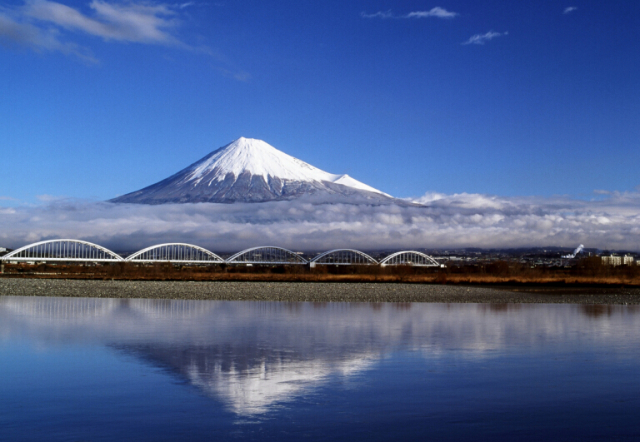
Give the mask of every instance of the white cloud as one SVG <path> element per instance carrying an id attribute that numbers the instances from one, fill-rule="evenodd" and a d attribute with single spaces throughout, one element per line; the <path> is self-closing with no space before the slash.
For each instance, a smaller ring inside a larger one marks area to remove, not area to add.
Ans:
<path id="1" fill-rule="evenodd" d="M 563 13 L 566 14 L 568 14 L 572 12 L 577 10 L 578 8 L 574 6 L 570 6 L 565 8 Z"/>
<path id="2" fill-rule="evenodd" d="M 293 201 L 250 204 L 171 204 L 157 206 L 82 202 L 58 199 L 40 207 L 18 207 L 0 213 L 0 246 L 17 247 L 39 240 L 68 237 L 88 240 L 117 251 L 134 251 L 150 245 L 166 242 L 184 242 L 196 244 L 218 252 L 238 251 L 251 246 L 273 244 L 297 250 L 327 250 L 340 247 L 351 247 L 360 249 L 401 248 L 561 246 L 569 247 L 578 244 L 605 249 L 625 249 L 640 250 L 640 193 L 621 193 L 617 192 L 592 201 L 577 200 L 566 197 L 530 197 L 512 198 L 475 194 L 427 194 L 418 200 L 425 206 L 397 205 L 372 205 L 364 200 L 358 204 L 339 203 L 331 205 L 312 198 Z"/>
<path id="3" fill-rule="evenodd" d="M 66 199 L 69 197 L 63 196 L 58 196 L 46 194 L 41 194 L 43 195 L 36 195 L 36 199 L 39 201 L 47 203 Z"/>
<path id="4" fill-rule="evenodd" d="M 459 13 L 448 11 L 441 7 L 435 7 L 427 11 L 415 11 L 402 15 L 396 15 L 391 12 L 391 10 L 387 11 L 380 11 L 369 14 L 364 12 L 360 13 L 363 18 L 373 18 L 390 19 L 388 18 L 399 19 L 426 18 L 432 17 L 448 19 L 456 17 Z"/>
<path id="5" fill-rule="evenodd" d="M 93 0 L 87 4 L 88 12 L 53 1 L 45 0 L 25 0 L 24 5 L 11 8 L 0 6 L 0 44 L 7 46 L 25 46 L 37 52 L 56 52 L 77 57 L 89 63 L 99 62 L 89 49 L 72 40 L 84 36 L 97 37 L 106 42 L 133 43 L 148 45 L 161 45 L 205 54 L 214 58 L 228 77 L 241 81 L 248 81 L 251 75 L 236 66 L 222 55 L 205 46 L 193 46 L 183 41 L 177 34 L 184 24 L 182 18 L 188 16 L 183 10 L 197 3 L 187 2 L 180 4 L 165 4 L 142 0 L 137 0 L 115 3 L 99 0 Z"/>
<path id="6" fill-rule="evenodd" d="M 90 63 L 96 63 L 97 61 L 88 50 L 72 42 L 65 42 L 61 40 L 59 31 L 55 29 L 45 29 L 24 21 L 10 13 L 0 11 L 0 44 L 7 46 L 15 45 L 28 47 L 37 52 L 47 51 L 48 52 L 59 52 L 66 55 L 72 55 Z"/>
<path id="7" fill-rule="evenodd" d="M 76 56 L 88 62 L 97 62 L 88 49 L 70 40 L 74 38 L 73 34 L 84 34 L 101 38 L 106 41 L 163 45 L 204 52 L 208 52 L 207 48 L 194 48 L 183 42 L 177 36 L 177 31 L 181 23 L 178 12 L 181 7 L 145 2 L 130 2 L 115 4 L 99 0 L 93 0 L 88 6 L 92 13 L 86 14 L 77 9 L 53 1 L 43 0 L 27 0 L 22 6 L 11 8 L 0 8 L 0 43 L 6 46 L 13 45 L 25 46 L 39 52 L 45 51 L 56 52 Z"/>
<path id="8" fill-rule="evenodd" d="M 454 12 L 448 11 L 443 8 L 439 7 L 435 7 L 428 11 L 418 11 L 412 12 L 406 15 L 406 18 L 425 18 L 429 17 L 446 18 L 452 18 L 460 14 Z"/>
<path id="9" fill-rule="evenodd" d="M 98 0 L 94 0 L 88 5 L 93 11 L 92 17 L 86 15 L 73 8 L 55 2 L 44 0 L 32 0 L 25 5 L 24 14 L 37 20 L 50 23 L 71 31 L 78 31 L 110 40 L 151 44 L 178 45 L 184 45 L 170 32 L 175 30 L 178 24 L 175 12 L 165 5 L 154 5 L 143 3 L 111 4 Z"/>
<path id="10" fill-rule="evenodd" d="M 228 78 L 231 78 L 238 81 L 245 82 L 250 81 L 252 77 L 250 73 L 240 70 L 236 69 L 234 70 L 228 69 L 221 67 L 215 68 L 219 73 Z"/>
<path id="11" fill-rule="evenodd" d="M 471 37 L 466 41 L 462 43 L 463 45 L 472 44 L 483 45 L 487 42 L 497 37 L 504 36 L 508 35 L 508 32 L 501 33 L 499 32 L 490 31 L 484 34 L 476 34 Z"/>
<path id="12" fill-rule="evenodd" d="M 388 11 L 377 11 L 379 12 L 368 14 L 370 13 L 361 12 L 361 16 L 364 18 L 380 18 L 384 19 L 391 18 L 396 18 L 390 10 Z"/>

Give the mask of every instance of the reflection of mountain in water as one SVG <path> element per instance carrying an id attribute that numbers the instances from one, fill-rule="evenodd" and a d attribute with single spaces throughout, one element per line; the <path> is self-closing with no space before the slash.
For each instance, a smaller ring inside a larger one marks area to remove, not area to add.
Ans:
<path id="1" fill-rule="evenodd" d="M 290 351 L 282 351 L 251 347 L 247 348 L 238 348 L 226 346 L 191 346 L 180 349 L 162 346 L 118 346 L 119 350 L 138 357 L 155 366 L 164 368 L 202 390 L 205 394 L 222 400 L 237 414 L 253 414 L 266 412 L 272 404 L 290 399 L 319 384 L 331 375 L 347 376 L 355 374 L 364 370 L 380 356 L 371 354 L 350 354 L 342 359 L 334 359 L 320 355 L 313 358 Z"/>
<path id="2" fill-rule="evenodd" d="M 511 346 L 540 348 L 554 341 L 565 340 L 577 330 L 584 334 L 582 342 L 604 344 L 615 337 L 638 334 L 640 322 L 637 307 L 612 306 L 603 310 L 569 305 L 371 304 L 135 300 L 0 297 L 0 340 L 17 336 L 26 337 L 44 345 L 48 343 L 66 344 L 87 341 L 114 348 L 162 368 L 198 387 L 206 394 L 217 398 L 238 414 L 264 413 L 272 404 L 291 399 L 318 385 L 331 376 L 355 376 L 398 348 L 418 350 L 425 358 L 436 358 L 447 349 L 454 349 L 469 358 L 489 358 L 498 350 Z"/>

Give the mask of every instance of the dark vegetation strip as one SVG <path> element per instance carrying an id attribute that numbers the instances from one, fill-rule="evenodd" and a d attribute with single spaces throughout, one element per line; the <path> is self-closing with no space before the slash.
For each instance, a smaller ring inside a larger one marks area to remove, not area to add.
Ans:
<path id="1" fill-rule="evenodd" d="M 243 266 L 213 265 L 205 266 L 159 263 L 144 265 L 133 263 L 118 263 L 99 265 L 51 264 L 5 264 L 5 273 L 0 276 L 6 278 L 43 278 L 118 280 L 190 281 L 337 282 L 354 282 L 479 285 L 513 288 L 539 287 L 560 288 L 569 286 L 582 288 L 607 287 L 640 287 L 640 266 L 636 265 L 615 267 L 603 265 L 599 257 L 590 257 L 579 261 L 571 267 L 532 267 L 524 264 L 502 261 L 476 265 L 450 265 L 445 268 L 434 268 L 403 266 L 390 266 L 386 267 L 357 265 L 350 266 L 320 265 L 315 268 L 297 265 L 283 266 Z"/>

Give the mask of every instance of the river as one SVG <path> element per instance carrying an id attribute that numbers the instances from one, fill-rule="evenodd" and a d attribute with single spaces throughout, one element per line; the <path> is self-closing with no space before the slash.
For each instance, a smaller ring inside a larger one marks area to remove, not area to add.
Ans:
<path id="1" fill-rule="evenodd" d="M 640 307 L 619 305 L 363 303 L 200 301 L 34 297 L 0 297 L 0 440 L 28 441 L 303 440 L 583 440 L 638 439 L 640 432 Z"/>

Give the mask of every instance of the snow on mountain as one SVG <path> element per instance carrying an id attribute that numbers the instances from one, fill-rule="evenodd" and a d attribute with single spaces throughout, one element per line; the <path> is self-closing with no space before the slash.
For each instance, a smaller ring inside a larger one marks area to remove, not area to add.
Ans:
<path id="1" fill-rule="evenodd" d="M 369 199 L 391 199 L 392 197 L 347 175 L 331 174 L 284 153 L 263 141 L 242 137 L 215 151 L 172 176 L 160 182 L 135 192 L 110 200 L 114 202 L 152 204 L 195 202 L 256 202 L 293 199 L 308 194 L 355 195 Z"/>
<path id="2" fill-rule="evenodd" d="M 346 174 L 340 176 L 332 182 L 343 185 L 357 189 L 363 190 L 371 192 L 376 192 L 390 197 L 391 196 L 378 190 L 361 182 L 354 179 Z"/>
<path id="3" fill-rule="evenodd" d="M 264 180 L 268 181 L 270 177 L 276 177 L 282 180 L 313 182 L 327 181 L 367 191 L 381 193 L 377 190 L 346 175 L 330 174 L 289 155 L 260 140 L 242 137 L 217 150 L 191 166 L 194 170 L 188 180 L 199 183 L 205 175 L 212 180 L 223 181 L 229 172 L 238 178 L 242 173 L 248 172 L 255 176 L 262 176 Z M 213 172 L 212 176 L 209 172 Z"/>

